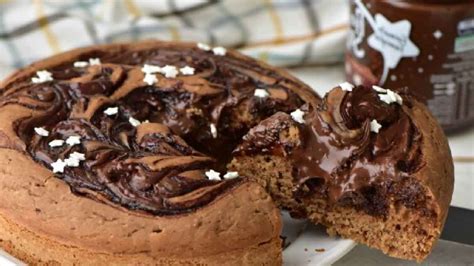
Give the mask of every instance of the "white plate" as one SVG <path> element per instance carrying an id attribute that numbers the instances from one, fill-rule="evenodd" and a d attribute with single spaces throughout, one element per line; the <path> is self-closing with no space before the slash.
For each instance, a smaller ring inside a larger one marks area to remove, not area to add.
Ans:
<path id="1" fill-rule="evenodd" d="M 355 241 L 343 239 L 336 237 L 330 237 L 326 232 L 324 228 L 320 226 L 315 226 L 306 221 L 293 219 L 285 212 L 282 213 L 284 226 L 282 235 L 285 237 L 285 247 L 283 253 L 283 262 L 284 266 L 304 266 L 329 265 L 335 262 L 351 250 L 356 245 Z"/>
<path id="2" fill-rule="evenodd" d="M 330 265 L 342 257 L 355 246 L 355 241 L 338 238 L 328 236 L 324 229 L 319 226 L 315 226 L 304 220 L 299 220 L 293 219 L 285 212 L 282 213 L 284 226 L 282 234 L 285 239 L 285 247 L 283 253 L 284 266 L 303 266 Z M 25 265 L 2 250 L 0 250 L 0 266 L 10 266 Z"/>

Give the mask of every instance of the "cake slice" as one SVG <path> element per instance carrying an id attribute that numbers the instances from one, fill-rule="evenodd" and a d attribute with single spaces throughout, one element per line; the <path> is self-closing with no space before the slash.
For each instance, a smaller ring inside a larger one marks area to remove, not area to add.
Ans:
<path id="1" fill-rule="evenodd" d="M 264 187 L 281 208 L 289 210 L 293 217 L 308 218 L 313 222 L 326 226 L 329 234 L 342 236 L 381 250 L 390 256 L 420 261 L 426 258 L 441 233 L 447 214 L 453 188 L 453 165 L 448 144 L 442 130 L 424 105 L 413 99 L 376 86 L 372 88 L 343 86 L 333 89 L 316 108 L 306 104 L 291 114 L 280 112 L 263 121 L 249 132 L 234 152 L 234 158 L 229 165 L 230 170 L 237 171 L 242 175 L 252 177 Z"/>

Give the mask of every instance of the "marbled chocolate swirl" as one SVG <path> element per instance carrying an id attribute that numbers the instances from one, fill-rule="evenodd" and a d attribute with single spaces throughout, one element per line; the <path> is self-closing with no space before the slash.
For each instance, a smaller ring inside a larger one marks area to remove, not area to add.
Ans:
<path id="1" fill-rule="evenodd" d="M 76 194 L 132 210 L 140 210 L 156 215 L 168 215 L 186 213 L 209 203 L 221 194 L 245 181 L 240 178 L 225 180 L 210 180 L 204 173 L 210 169 L 215 169 L 224 173 L 232 151 L 245 133 L 253 126 L 278 111 L 291 112 L 309 100 L 317 101 L 318 97 L 299 82 L 255 61 L 232 52 L 222 56 L 198 48 L 193 44 L 174 45 L 166 44 L 138 46 L 127 45 L 106 49 L 85 50 L 72 56 L 62 59 L 44 69 L 52 74 L 53 80 L 35 84 L 31 80 L 35 72 L 28 73 L 12 83 L 4 84 L 1 89 L 0 112 L 7 112 L 10 105 L 21 106 L 21 113 L 12 125 L 20 141 L 8 147 L 27 153 L 37 162 L 51 169 L 51 164 L 58 160 L 64 160 L 74 152 L 84 154 L 85 158 L 78 167 L 68 167 L 54 176 L 65 181 Z M 142 69 L 145 63 L 162 67 L 166 65 L 174 66 L 178 69 L 187 66 L 196 69 L 192 75 L 179 74 L 175 77 L 168 78 L 156 72 L 157 82 L 149 86 L 144 80 L 145 74 Z M 65 144 L 51 147 L 50 142 L 54 140 L 65 140 L 72 136 L 80 136 L 80 143 L 72 145 Z M 91 64 L 81 67 L 75 67 L 73 62 L 86 61 L 91 58 L 99 58 L 102 64 Z M 257 97 L 253 94 L 257 88 L 268 92 L 268 97 Z M 50 135 L 42 136 L 36 134 L 34 128 L 44 128 Z M 103 113 L 109 108 L 119 108 L 115 114 Z M 133 125 L 131 119 L 142 123 Z M 211 132 L 214 125 L 217 134 Z"/>

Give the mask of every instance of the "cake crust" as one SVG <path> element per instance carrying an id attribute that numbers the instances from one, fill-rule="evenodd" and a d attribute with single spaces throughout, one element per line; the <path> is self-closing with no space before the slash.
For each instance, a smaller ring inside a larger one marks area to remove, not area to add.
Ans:
<path id="1" fill-rule="evenodd" d="M 0 178 L 0 217 L 0 231 L 1 237 L 0 246 L 28 263 L 93 264 L 112 260 L 119 264 L 128 264 L 140 261 L 144 264 L 164 264 L 183 261 L 190 264 L 217 264 L 224 261 L 237 265 L 241 262 L 245 264 L 252 264 L 252 258 L 243 255 L 258 251 L 263 252 L 261 246 L 265 246 L 271 250 L 273 263 L 278 263 L 280 259 L 279 235 L 281 228 L 280 215 L 270 198 L 261 187 L 254 183 L 246 183 L 236 188 L 209 205 L 191 214 L 167 217 L 156 217 L 138 214 L 74 195 L 65 183 L 52 176 L 50 171 L 38 165 L 17 151 L 2 149 L 0 164 L 2 171 Z"/>

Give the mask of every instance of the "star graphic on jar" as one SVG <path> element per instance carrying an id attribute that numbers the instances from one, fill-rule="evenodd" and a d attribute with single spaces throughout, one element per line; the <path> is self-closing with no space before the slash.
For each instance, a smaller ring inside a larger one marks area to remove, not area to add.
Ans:
<path id="1" fill-rule="evenodd" d="M 411 24 L 409 21 L 405 20 L 395 22 L 391 22 L 381 14 L 376 14 L 375 17 L 373 28 L 374 33 L 369 36 L 368 41 L 368 45 L 382 54 L 384 61 L 384 71 L 380 80 L 380 84 L 382 84 L 386 81 L 389 70 L 395 68 L 403 57 L 415 57 L 419 55 L 420 51 L 418 47 L 410 40 Z"/>

